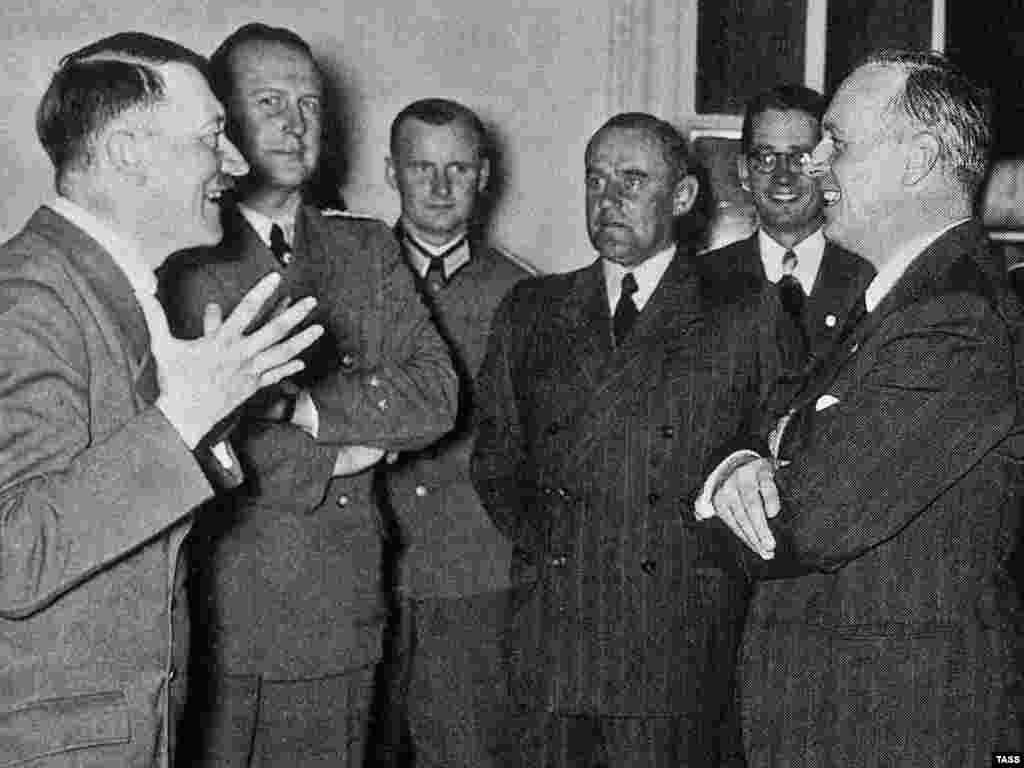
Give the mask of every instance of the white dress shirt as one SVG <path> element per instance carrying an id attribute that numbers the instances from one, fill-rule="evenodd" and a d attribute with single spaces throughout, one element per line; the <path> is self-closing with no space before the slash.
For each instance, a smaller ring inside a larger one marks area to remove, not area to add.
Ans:
<path id="1" fill-rule="evenodd" d="M 758 230 L 758 240 L 759 252 L 767 279 L 773 283 L 777 283 L 784 273 L 783 266 L 783 259 L 786 252 L 791 249 L 797 256 L 797 266 L 792 273 L 799 282 L 805 293 L 809 295 L 813 288 L 823 257 L 826 241 L 820 228 L 790 249 L 779 243 L 762 229 Z"/>
<path id="2" fill-rule="evenodd" d="M 602 262 L 610 310 L 613 314 L 621 293 L 622 279 L 626 273 L 630 272 L 634 275 L 638 288 L 632 297 L 638 311 L 642 310 L 659 284 L 675 253 L 677 247 L 673 244 L 667 248 L 658 252 L 635 267 L 626 267 L 608 260 Z"/>

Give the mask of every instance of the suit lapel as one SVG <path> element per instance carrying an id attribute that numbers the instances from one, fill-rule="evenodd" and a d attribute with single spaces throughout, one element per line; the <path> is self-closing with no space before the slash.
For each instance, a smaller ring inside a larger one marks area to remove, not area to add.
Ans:
<path id="1" fill-rule="evenodd" d="M 984 252 L 984 234 L 978 222 L 971 221 L 957 227 L 941 236 L 912 261 L 904 273 L 872 311 L 865 314 L 859 323 L 849 323 L 847 336 L 837 345 L 831 358 L 818 369 L 799 401 L 798 409 L 811 408 L 818 398 L 832 386 L 843 369 L 888 316 L 906 307 L 939 293 L 955 265 L 961 258 L 974 261 L 980 274 L 985 275 Z"/>
<path id="2" fill-rule="evenodd" d="M 846 323 L 847 319 L 862 296 L 872 275 L 863 270 L 860 263 L 852 257 L 843 259 L 844 254 L 833 243 L 826 243 L 821 264 L 807 303 L 806 314 L 812 323 L 816 323 L 831 314 L 837 321 L 831 334 L 837 333 Z M 822 332 L 820 327 L 807 329 L 814 335 Z"/>

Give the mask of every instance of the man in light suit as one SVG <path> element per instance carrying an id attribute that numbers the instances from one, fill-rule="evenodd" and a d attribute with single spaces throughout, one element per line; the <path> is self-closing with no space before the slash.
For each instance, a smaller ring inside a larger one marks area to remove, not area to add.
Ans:
<path id="1" fill-rule="evenodd" d="M 494 764 L 499 732 L 504 726 L 507 687 L 501 638 L 507 615 L 512 544 L 493 525 L 470 482 L 469 461 L 473 438 L 474 379 L 483 358 L 494 310 L 509 288 L 531 273 L 509 256 L 486 243 L 475 229 L 491 170 L 486 132 L 478 116 L 462 104 L 442 98 L 417 100 L 400 111 L 393 121 L 386 179 L 401 197 L 401 217 L 395 228 L 408 265 L 452 353 L 460 379 L 460 407 L 455 430 L 433 447 L 407 455 L 387 473 L 388 494 L 401 527 L 403 545 L 398 582 L 403 597 L 403 679 L 408 691 L 407 706 L 416 765 L 455 768 L 485 768 Z"/>
<path id="2" fill-rule="evenodd" d="M 854 324 L 863 314 L 863 292 L 875 269 L 862 258 L 827 240 L 822 232 L 823 206 L 820 180 L 807 174 L 811 151 L 821 138 L 820 121 L 827 102 L 820 93 L 800 85 L 779 85 L 755 96 L 746 105 L 737 167 L 741 184 L 749 193 L 758 215 L 759 228 L 752 236 L 707 254 L 710 266 L 723 274 L 746 273 L 757 275 L 777 285 L 784 304 L 803 328 L 809 359 L 824 358 L 849 325 Z"/>
<path id="3" fill-rule="evenodd" d="M 245 162 L 223 134 L 223 110 L 204 80 L 205 61 L 171 41 L 127 32 L 97 42 L 64 57 L 36 113 L 38 134 L 55 167 L 58 197 L 35 213 L 22 231 L 0 249 L 0 592 L 0 765 L 78 768 L 167 766 L 185 681 L 188 629 L 179 556 L 195 507 L 213 494 L 198 460 L 204 435 L 258 388 L 296 372 L 302 364 L 286 361 L 318 335 L 314 327 L 276 346 L 311 309 L 309 301 L 295 306 L 254 335 L 242 333 L 274 289 L 276 277 L 261 283 L 222 324 L 218 307 L 207 307 L 202 337 L 191 343 L 173 339 L 156 298 L 154 269 L 175 249 L 220 239 L 219 202 L 232 174 L 245 173 Z M 219 451 L 226 471 L 238 469 Z"/>
<path id="4" fill-rule="evenodd" d="M 324 82 L 307 43 L 289 30 L 250 23 L 229 36 L 211 58 L 211 81 L 228 109 L 228 133 L 238 143 L 252 170 L 237 186 L 238 204 L 225 212 L 226 234 L 220 247 L 182 255 L 163 280 L 168 310 L 185 336 L 198 332 L 205 304 L 214 300 L 230 306 L 269 271 L 282 271 L 281 296 L 318 296 L 318 318 L 327 330 L 302 376 L 244 412 L 234 444 L 252 479 L 225 503 L 226 513 L 197 530 L 194 566 L 203 634 L 195 658 L 209 685 L 198 691 L 190 718 L 197 750 L 189 765 L 361 766 L 375 667 L 380 657 L 386 606 L 381 591 L 381 552 L 386 525 L 372 491 L 370 467 L 387 451 L 416 450 L 436 440 L 454 424 L 457 386 L 449 355 L 402 259 L 397 242 L 384 223 L 310 205 L 304 192 L 317 173 L 322 139 Z"/>
<path id="5" fill-rule="evenodd" d="M 745 750 L 751 767 L 800 765 L 956 766 L 988 764 L 993 751 L 1024 749 L 1022 731 L 1021 606 L 1008 566 L 1020 523 L 1021 426 L 1015 358 L 1020 345 L 1020 309 L 972 211 L 991 140 L 986 95 L 940 55 L 925 53 L 883 53 L 870 58 L 842 82 L 827 111 L 811 170 L 821 175 L 828 237 L 865 256 L 879 271 L 865 293 L 867 315 L 801 396 L 758 453 L 732 455 L 710 477 L 697 512 L 718 517 L 766 561 L 751 608 L 739 667 Z"/>
<path id="6" fill-rule="evenodd" d="M 693 207 L 699 185 L 689 169 L 686 143 L 672 126 L 646 113 L 623 113 L 612 118 L 593 135 L 586 150 L 586 215 L 589 237 L 600 257 L 586 269 L 520 281 L 499 305 L 478 383 L 478 436 L 472 460 L 473 481 L 495 523 L 530 560 L 533 579 L 524 573 L 513 631 L 512 682 L 522 715 L 508 723 L 509 735 L 521 738 L 522 766 L 686 766 L 700 768 L 729 764 L 736 741 L 729 726 L 734 658 L 746 604 L 746 582 L 724 534 L 679 515 L 677 503 L 696 494 L 713 449 L 747 427 L 747 420 L 768 401 L 791 354 L 774 334 L 785 327 L 775 292 L 759 278 L 739 276 L 722 284 L 704 274 L 689 242 L 673 242 L 676 224 Z"/>

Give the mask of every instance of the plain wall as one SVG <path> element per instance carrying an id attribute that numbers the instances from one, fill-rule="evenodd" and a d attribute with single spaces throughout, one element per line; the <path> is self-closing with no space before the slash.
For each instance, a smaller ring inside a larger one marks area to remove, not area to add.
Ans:
<path id="1" fill-rule="evenodd" d="M 8 106 L 0 118 L 0 235 L 4 240 L 18 230 L 37 205 L 53 197 L 51 167 L 34 134 L 34 111 L 60 56 L 107 34 L 133 29 L 167 36 L 208 55 L 225 36 L 245 22 L 257 21 L 290 27 L 308 40 L 331 79 L 337 83 L 343 116 L 348 171 L 343 192 L 349 207 L 393 222 L 398 213 L 397 195 L 385 184 L 384 170 L 389 124 L 395 113 L 409 101 L 430 95 L 454 98 L 477 110 L 494 133 L 500 158 L 499 195 L 491 221 L 493 239 L 545 271 L 565 271 L 593 260 L 584 227 L 582 170 L 585 141 L 608 115 L 607 85 L 612 14 L 607 3 L 590 0 L 525 0 L 499 3 L 475 0 L 339 0 L 323 4 L 296 0 L 291 8 L 275 2 L 224 0 L 157 0 L 148 4 L 130 0 L 3 0 L 0 29 L 0 99 Z"/>

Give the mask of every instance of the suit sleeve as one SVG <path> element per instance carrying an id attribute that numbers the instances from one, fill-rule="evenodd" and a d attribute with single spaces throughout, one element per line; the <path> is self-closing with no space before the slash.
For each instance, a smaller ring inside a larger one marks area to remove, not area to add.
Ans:
<path id="1" fill-rule="evenodd" d="M 311 386 L 320 419 L 318 441 L 338 445 L 369 445 L 389 450 L 415 450 L 427 446 L 448 432 L 454 424 L 457 405 L 457 379 L 447 347 L 416 289 L 411 272 L 402 262 L 398 242 L 382 224 L 374 223 L 365 242 L 365 253 L 358 255 L 362 261 L 374 260 L 373 281 L 369 286 L 373 299 L 362 322 L 369 349 L 370 364 L 347 369 L 343 366 Z"/>
<path id="2" fill-rule="evenodd" d="M 227 419 L 238 423 L 231 431 L 231 440 L 244 465 L 247 478 L 247 490 L 257 492 L 265 502 L 311 509 L 322 501 L 332 477 L 339 447 L 319 443 L 303 430 L 287 423 L 260 420 L 243 408 Z M 212 272 L 199 265 L 184 268 L 164 276 L 163 295 L 172 329 L 176 335 L 185 338 L 196 338 L 202 335 L 204 310 L 207 303 L 218 303 L 227 310 L 234 307 L 239 298 L 226 295 L 217 278 Z"/>
<path id="3" fill-rule="evenodd" d="M 187 446 L 159 410 L 152 405 L 131 416 L 105 437 L 91 434 L 90 417 L 90 364 L 78 321 L 55 291 L 41 284 L 24 280 L 8 280 L 0 285 L 0 445 L 0 616 L 10 619 L 26 618 L 187 517 L 212 491 Z"/>
<path id="4" fill-rule="evenodd" d="M 790 465 L 778 470 L 775 476 L 783 506 L 781 514 L 770 524 L 783 557 L 817 570 L 835 570 L 875 546 L 897 535 L 1009 433 L 1016 417 L 1011 348 L 1006 328 L 983 299 L 962 293 L 946 295 L 896 314 L 878 332 L 880 344 L 869 368 L 839 402 L 819 412 L 802 412 L 806 424 Z"/>
<path id="5" fill-rule="evenodd" d="M 521 550 L 534 556 L 543 552 L 546 542 L 544 526 L 535 514 L 534 487 L 523 420 L 519 412 L 515 381 L 515 362 L 522 348 L 521 341 L 528 336 L 518 323 L 523 314 L 517 310 L 524 283 L 519 283 L 502 301 L 495 314 L 485 356 L 476 381 L 476 439 L 471 460 L 471 477 L 478 494 L 496 527 Z"/>

